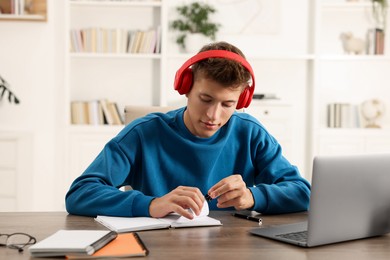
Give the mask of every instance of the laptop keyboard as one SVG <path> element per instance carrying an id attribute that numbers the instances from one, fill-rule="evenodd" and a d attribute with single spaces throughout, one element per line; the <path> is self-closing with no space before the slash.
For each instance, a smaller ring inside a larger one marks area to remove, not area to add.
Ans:
<path id="1" fill-rule="evenodd" d="M 275 236 L 288 239 L 300 242 L 306 242 L 307 240 L 307 231 L 301 231 L 299 232 L 295 232 L 283 234 L 277 235 Z"/>

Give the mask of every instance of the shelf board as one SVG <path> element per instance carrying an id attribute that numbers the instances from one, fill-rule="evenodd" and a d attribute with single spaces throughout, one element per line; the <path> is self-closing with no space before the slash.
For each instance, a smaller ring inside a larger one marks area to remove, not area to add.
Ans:
<path id="1" fill-rule="evenodd" d="M 352 136 L 350 135 L 365 136 L 377 136 L 386 135 L 386 136 L 390 135 L 390 129 L 389 127 L 385 127 L 383 128 L 324 128 L 320 129 L 320 133 L 319 134 L 323 136 L 332 136 L 345 135 Z"/>
<path id="2" fill-rule="evenodd" d="M 98 6 L 105 7 L 114 7 L 118 6 L 127 7 L 161 7 L 162 4 L 161 1 L 155 0 L 144 1 L 140 0 L 132 1 L 121 1 L 105 0 L 101 1 L 93 0 L 71 0 L 70 2 L 72 6 L 93 6 L 100 7 Z"/>
<path id="3" fill-rule="evenodd" d="M 247 59 L 252 60 L 313 60 L 315 56 L 310 54 L 257 54 L 255 55 L 246 55 Z M 169 54 L 168 57 L 170 59 L 187 59 L 196 54 L 182 53 L 180 54 Z"/>
<path id="4" fill-rule="evenodd" d="M 390 61 L 390 56 L 386 55 L 355 55 L 331 54 L 325 54 L 321 55 L 322 54 L 318 55 L 316 59 L 324 61 Z"/>
<path id="5" fill-rule="evenodd" d="M 0 20 L 11 21 L 46 21 L 47 19 L 48 18 L 44 15 L 31 14 L 27 15 L 23 15 L 7 14 L 0 14 Z"/>
<path id="6" fill-rule="evenodd" d="M 265 54 L 256 54 L 254 55 L 248 55 L 249 60 L 250 59 L 257 60 L 288 60 L 310 60 L 314 59 L 315 56 L 310 54 L 270 54 L 271 55 Z"/>
<path id="7" fill-rule="evenodd" d="M 69 132 L 72 133 L 117 133 L 124 128 L 124 125 L 96 125 L 98 126 L 92 125 L 69 125 Z"/>
<path id="8" fill-rule="evenodd" d="M 359 9 L 371 8 L 372 6 L 373 5 L 369 2 L 340 2 L 336 3 L 330 2 L 325 2 L 321 4 L 321 7 L 325 9 L 333 9 L 331 10 L 337 9 L 341 11 L 349 11 Z"/>
<path id="9" fill-rule="evenodd" d="M 111 58 L 131 59 L 159 59 L 161 58 L 161 54 L 145 54 L 139 53 L 135 54 L 131 53 L 70 53 L 70 57 L 73 58 L 95 58 L 99 59 L 102 58 L 106 58 L 113 59 Z"/>

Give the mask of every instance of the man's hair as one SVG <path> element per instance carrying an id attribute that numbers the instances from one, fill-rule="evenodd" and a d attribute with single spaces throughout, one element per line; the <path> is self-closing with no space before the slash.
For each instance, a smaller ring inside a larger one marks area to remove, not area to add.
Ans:
<path id="1" fill-rule="evenodd" d="M 236 88 L 248 83 L 251 79 L 251 75 L 249 71 L 240 63 L 236 61 L 224 58 L 207 58 L 209 59 L 202 60 L 196 63 L 192 67 L 192 69 L 195 81 L 201 78 L 205 78 L 216 82 L 224 86 L 232 88 Z M 237 54 L 245 58 L 244 54 L 236 47 L 226 42 L 216 42 L 204 46 L 199 52 L 211 50 L 226 50 Z"/>

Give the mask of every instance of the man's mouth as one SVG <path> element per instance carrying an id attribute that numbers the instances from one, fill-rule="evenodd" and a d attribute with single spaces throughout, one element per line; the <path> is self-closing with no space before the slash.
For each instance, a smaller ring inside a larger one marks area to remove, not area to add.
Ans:
<path id="1" fill-rule="evenodd" d="M 218 124 L 214 124 L 209 122 L 202 122 L 204 125 L 206 129 L 211 130 L 215 130 L 218 126 Z"/>

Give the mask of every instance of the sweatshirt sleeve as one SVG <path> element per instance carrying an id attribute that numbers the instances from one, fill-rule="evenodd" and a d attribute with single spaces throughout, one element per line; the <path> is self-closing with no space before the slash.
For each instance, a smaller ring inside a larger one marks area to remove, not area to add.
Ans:
<path id="1" fill-rule="evenodd" d="M 106 144 L 102 151 L 81 176 L 75 179 L 65 197 L 66 207 L 67 211 L 71 214 L 89 216 L 105 215 L 116 216 L 149 216 L 149 205 L 153 197 L 147 196 L 141 192 L 136 190 L 122 191 L 118 189 L 125 184 L 131 168 L 132 162 L 132 158 L 136 152 L 135 150 L 133 154 L 125 154 L 117 142 L 117 137 Z"/>
<path id="2" fill-rule="evenodd" d="M 261 144 L 257 146 L 254 157 L 256 173 L 255 174 L 255 186 L 250 188 L 254 198 L 255 202 L 253 210 L 267 214 L 276 214 L 304 211 L 308 210 L 310 197 L 310 185 L 308 181 L 301 176 L 297 167 L 292 165 L 282 154 L 282 149 L 278 142 L 271 136 L 267 134 L 263 136 Z"/>

